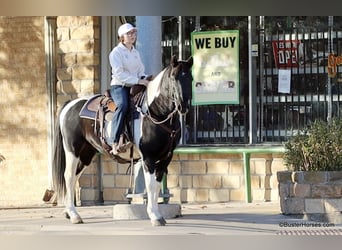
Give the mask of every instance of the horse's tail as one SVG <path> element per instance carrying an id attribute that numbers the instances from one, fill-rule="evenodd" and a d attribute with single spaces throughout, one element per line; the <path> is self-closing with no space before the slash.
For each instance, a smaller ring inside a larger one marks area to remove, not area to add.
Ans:
<path id="1" fill-rule="evenodd" d="M 52 177 L 53 189 L 57 195 L 58 200 L 61 201 L 63 200 L 66 192 L 66 188 L 64 176 L 66 165 L 65 151 L 63 145 L 63 139 L 61 131 L 60 122 L 60 113 L 62 112 L 59 112 L 56 123 L 54 135 L 54 149 L 53 156 Z M 66 103 L 63 108 L 61 110 L 65 107 Z"/>

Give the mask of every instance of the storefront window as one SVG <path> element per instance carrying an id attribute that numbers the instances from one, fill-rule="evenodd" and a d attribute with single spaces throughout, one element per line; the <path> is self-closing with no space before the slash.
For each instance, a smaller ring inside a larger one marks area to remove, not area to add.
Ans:
<path id="1" fill-rule="evenodd" d="M 342 99 L 341 73 L 338 64 L 335 69 L 336 77 L 328 77 L 328 60 L 330 53 L 339 59 L 342 54 L 342 17 L 291 16 L 282 17 L 256 17 L 256 23 L 251 24 L 256 28 L 256 39 L 258 44 L 257 69 L 257 130 L 257 142 L 262 143 L 266 142 L 281 143 L 317 119 L 327 120 L 330 116 L 340 116 Z M 240 89 L 239 104 L 227 104 L 193 105 L 184 122 L 185 133 L 183 143 L 188 144 L 245 144 L 249 142 L 249 76 L 248 25 L 248 17 L 210 16 L 181 16 L 162 16 L 162 46 L 163 66 L 167 66 L 172 55 L 176 55 L 183 59 L 187 59 L 191 54 L 191 32 L 198 31 L 239 30 L 239 65 Z M 125 17 L 131 22 L 135 22 L 135 17 Z"/>

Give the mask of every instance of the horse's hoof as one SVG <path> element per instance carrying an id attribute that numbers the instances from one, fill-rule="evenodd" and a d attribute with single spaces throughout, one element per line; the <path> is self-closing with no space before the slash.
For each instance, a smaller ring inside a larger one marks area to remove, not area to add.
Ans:
<path id="1" fill-rule="evenodd" d="M 70 217 L 68 213 L 66 212 L 63 213 L 66 219 L 70 219 Z"/>
<path id="2" fill-rule="evenodd" d="M 162 216 L 160 219 L 156 220 L 151 220 L 152 226 L 164 226 L 166 225 L 166 221 Z"/>
<path id="3" fill-rule="evenodd" d="M 161 219 L 165 226 L 167 224 L 166 220 L 162 217 L 161 216 L 160 221 Z"/>
<path id="4" fill-rule="evenodd" d="M 74 218 L 72 219 L 70 218 L 71 223 L 74 224 L 83 224 L 83 220 L 82 219 L 78 217 L 79 218 Z"/>

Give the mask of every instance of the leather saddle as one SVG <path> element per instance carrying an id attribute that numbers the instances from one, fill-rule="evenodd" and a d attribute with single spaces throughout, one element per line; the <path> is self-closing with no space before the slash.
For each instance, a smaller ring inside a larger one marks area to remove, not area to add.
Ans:
<path id="1" fill-rule="evenodd" d="M 116 107 L 116 106 L 110 94 L 110 90 L 106 90 L 104 94 L 99 94 L 95 95 L 88 100 L 83 106 L 79 114 L 81 118 L 91 119 L 94 120 L 98 120 L 99 115 L 100 111 L 104 111 L 104 119 L 105 117 L 107 121 L 111 121 L 109 115 L 115 111 Z"/>
<path id="2" fill-rule="evenodd" d="M 112 147 L 106 143 L 105 132 L 105 121 L 112 121 L 114 113 L 116 107 L 115 103 L 110 94 L 110 90 L 106 90 L 104 94 L 99 94 L 95 95 L 88 100 L 83 106 L 79 114 L 80 118 L 90 119 L 95 121 L 94 134 L 98 136 L 101 142 L 103 149 L 110 153 Z M 134 117 L 133 119 L 137 118 L 136 115 L 135 107 L 142 105 L 145 94 L 146 87 L 142 85 L 134 85 L 130 90 L 130 94 L 132 106 L 135 105 L 130 110 L 128 116 Z M 133 136 L 128 122 L 126 122 L 126 131 L 122 135 L 120 139 L 121 143 L 130 140 L 132 141 Z"/>

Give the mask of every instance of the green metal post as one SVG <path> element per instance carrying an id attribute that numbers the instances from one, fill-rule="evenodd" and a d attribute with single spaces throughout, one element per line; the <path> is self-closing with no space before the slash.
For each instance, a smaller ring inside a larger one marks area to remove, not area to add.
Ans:
<path id="1" fill-rule="evenodd" d="M 250 153 L 244 152 L 243 153 L 244 171 L 245 187 L 246 201 L 247 203 L 251 203 L 252 202 L 251 187 L 250 167 Z"/>

